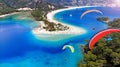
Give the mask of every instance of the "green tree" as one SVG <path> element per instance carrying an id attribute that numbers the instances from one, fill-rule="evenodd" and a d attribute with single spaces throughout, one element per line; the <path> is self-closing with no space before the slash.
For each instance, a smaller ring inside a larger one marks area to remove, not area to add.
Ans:
<path id="1" fill-rule="evenodd" d="M 85 46 L 84 49 L 84 56 L 83 60 L 80 61 L 78 65 L 78 67 L 120 67 L 120 33 L 115 33 L 111 34 L 105 37 L 98 41 L 92 50 L 89 50 L 88 46 Z M 113 39 L 110 41 L 106 40 L 106 38 L 107 38 L 110 37 Z"/>

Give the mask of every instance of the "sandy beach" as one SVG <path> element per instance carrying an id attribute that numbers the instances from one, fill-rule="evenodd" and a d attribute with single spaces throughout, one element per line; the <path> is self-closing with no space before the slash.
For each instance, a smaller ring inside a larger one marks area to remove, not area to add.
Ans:
<path id="1" fill-rule="evenodd" d="M 14 12 L 12 13 L 1 15 L 0 16 L 1 18 L 4 17 L 15 14 L 20 13 L 18 12 Z"/>
<path id="2" fill-rule="evenodd" d="M 57 23 L 61 23 L 61 24 L 69 27 L 69 29 L 64 31 L 52 31 L 52 32 L 44 30 L 45 29 L 37 28 L 33 29 L 33 33 L 38 35 L 43 34 L 71 34 L 78 35 L 86 33 L 86 30 L 82 28 L 74 26 L 60 22 L 58 22 L 58 21 L 54 19 L 54 15 L 59 12 L 63 11 L 68 10 L 79 8 L 89 7 L 91 6 L 85 6 L 83 7 L 70 7 L 62 9 L 55 10 L 48 13 L 47 16 L 47 20 L 49 20 L 51 22 Z"/>

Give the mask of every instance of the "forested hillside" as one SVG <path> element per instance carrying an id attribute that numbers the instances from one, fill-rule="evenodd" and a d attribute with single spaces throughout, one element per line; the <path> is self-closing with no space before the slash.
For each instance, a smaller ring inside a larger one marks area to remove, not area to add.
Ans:
<path id="1" fill-rule="evenodd" d="M 11 13 L 11 12 L 15 11 L 15 9 L 6 5 L 6 2 L 5 4 L 3 0 L 0 0 L 0 15 L 3 14 Z"/>

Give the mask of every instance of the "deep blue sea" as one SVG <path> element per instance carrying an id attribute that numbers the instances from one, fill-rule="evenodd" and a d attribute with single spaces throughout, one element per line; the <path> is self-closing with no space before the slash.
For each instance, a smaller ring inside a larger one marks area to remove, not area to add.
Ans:
<path id="1" fill-rule="evenodd" d="M 87 32 L 84 34 L 72 37 L 64 37 L 68 35 L 58 35 L 58 36 L 63 38 L 59 40 L 52 40 L 52 38 L 50 38 L 47 40 L 35 38 L 37 37 L 32 33 L 32 29 L 38 25 L 36 21 L 33 20 L 35 19 L 30 18 L 22 19 L 22 17 L 20 18 L 18 14 L 5 17 L 0 19 L 0 67 L 77 67 L 77 63 L 83 58 L 83 54 L 82 50 L 80 46 L 83 45 L 87 45 L 87 44 L 86 40 L 90 40 L 90 38 L 98 32 L 107 28 L 107 24 L 96 20 L 97 17 L 102 17 L 102 16 L 106 17 L 110 17 L 111 19 L 120 17 L 120 9 L 116 8 L 104 7 L 88 7 L 84 8 L 80 8 L 69 10 L 63 11 L 56 14 L 55 13 L 54 19 L 63 23 L 69 24 L 72 25 L 85 29 Z M 84 19 L 80 19 L 80 15 L 87 10 L 91 10 L 92 9 L 97 9 L 103 12 L 103 15 L 99 13 L 94 12 L 87 14 L 82 18 Z M 67 49 L 63 51 L 62 48 L 62 47 L 67 44 L 68 44 L 74 47 L 75 48 L 75 52 L 73 53 L 68 49 Z M 72 15 L 72 16 L 69 15 L 73 14 Z M 93 29 L 94 27 L 94 31 Z M 63 19 L 60 19 L 61 18 Z"/>

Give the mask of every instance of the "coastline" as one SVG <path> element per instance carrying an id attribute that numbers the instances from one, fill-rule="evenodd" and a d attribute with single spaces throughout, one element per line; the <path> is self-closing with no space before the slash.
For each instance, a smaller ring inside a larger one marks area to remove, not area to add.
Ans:
<path id="1" fill-rule="evenodd" d="M 69 27 L 69 29 L 68 30 L 60 31 L 55 31 L 49 32 L 51 31 L 47 31 L 44 29 L 39 28 L 41 27 L 35 28 L 32 30 L 33 34 L 39 35 L 40 33 L 40 35 L 43 34 L 41 35 L 46 34 L 71 34 L 78 35 L 86 33 L 86 32 L 87 31 L 82 28 L 74 26 L 60 22 L 54 19 L 54 15 L 59 12 L 63 11 L 68 10 L 79 8 L 89 7 L 91 6 L 86 6 L 82 7 L 70 7 L 56 10 L 52 11 L 47 14 L 47 20 L 51 22 L 58 23 L 60 23 L 65 26 Z M 11 15 L 13 15 L 18 13 L 20 12 L 15 12 L 11 13 L 2 15 L 0 15 L 0 18 L 5 17 Z M 41 24 L 41 21 L 37 22 Z M 43 23 L 42 25 L 44 25 Z"/>
<path id="2" fill-rule="evenodd" d="M 0 15 L 0 19 L 1 18 L 12 15 L 19 13 L 20 12 L 14 12 L 12 13 Z"/>
<path id="3" fill-rule="evenodd" d="M 47 20 L 51 22 L 53 22 L 57 24 L 57 23 L 61 23 L 61 24 L 66 26 L 70 28 L 68 30 L 60 31 L 52 31 L 52 32 L 44 30 L 45 29 L 37 28 L 33 29 L 33 31 L 32 32 L 37 35 L 46 34 L 67 34 L 74 35 L 78 35 L 86 33 L 86 30 L 82 28 L 74 26 L 60 22 L 54 19 L 54 15 L 59 12 L 63 11 L 68 10 L 79 8 L 92 7 L 90 6 L 86 6 L 82 7 L 83 6 L 79 7 L 70 7 L 56 10 L 52 11 L 47 14 Z M 39 21 L 39 23 L 40 23 L 40 22 Z"/>

